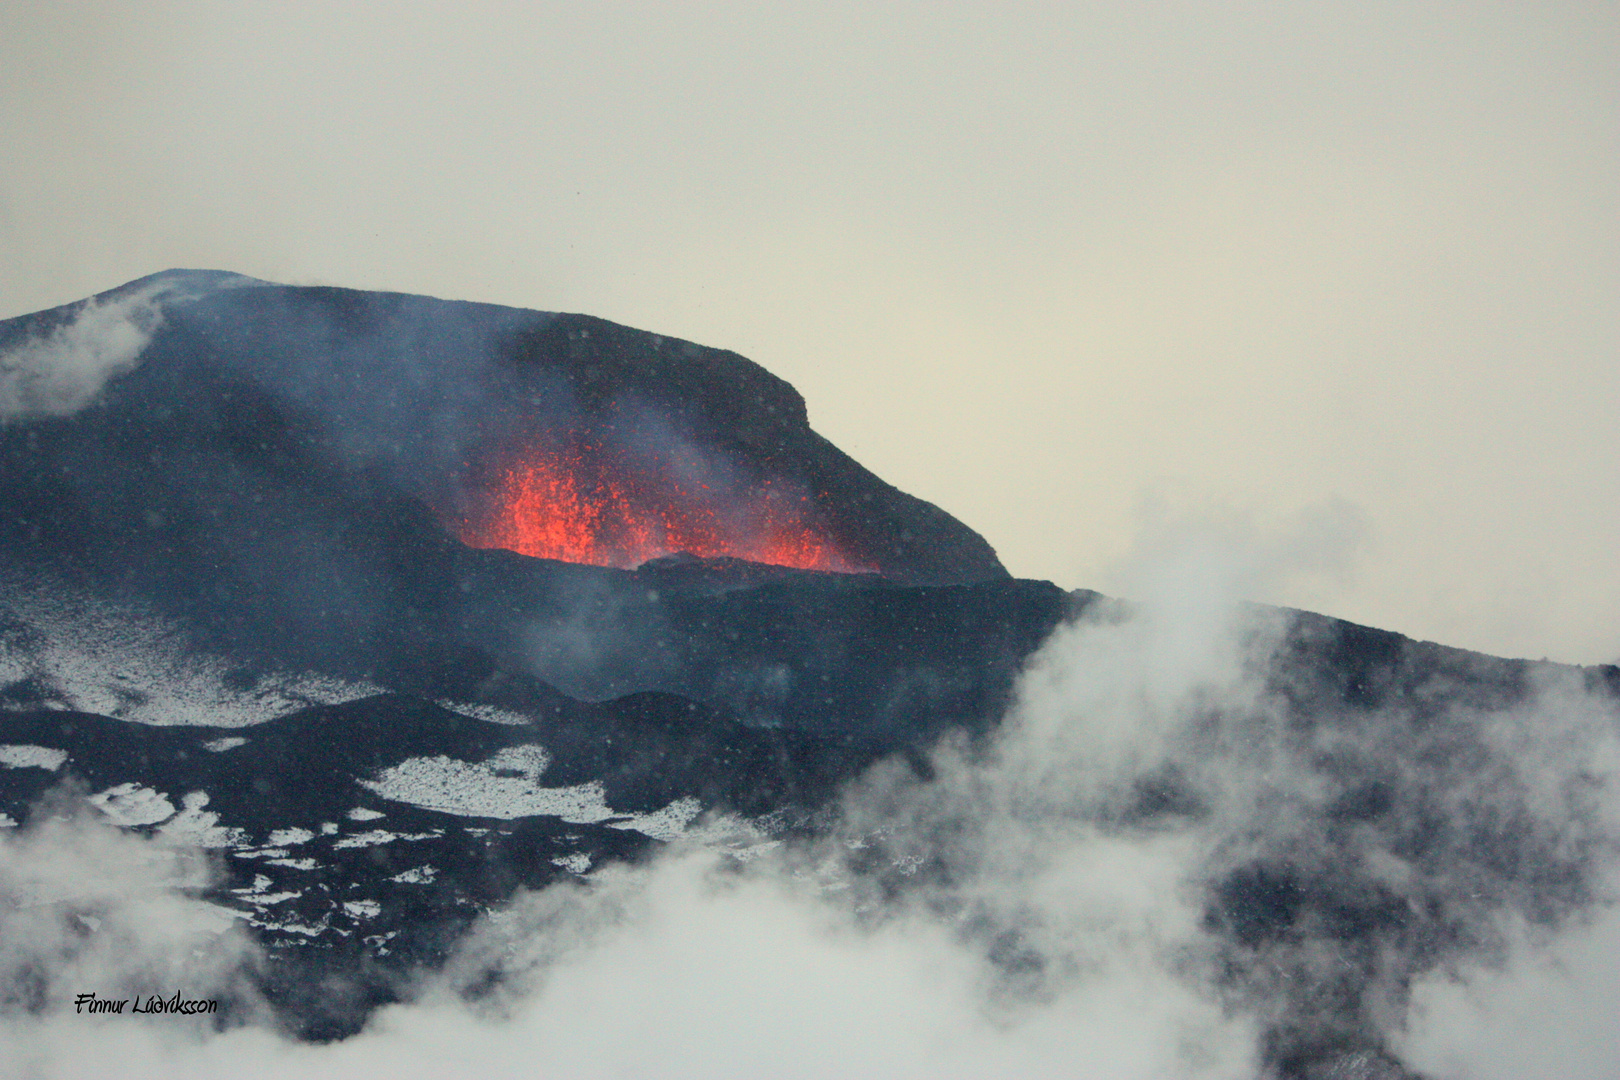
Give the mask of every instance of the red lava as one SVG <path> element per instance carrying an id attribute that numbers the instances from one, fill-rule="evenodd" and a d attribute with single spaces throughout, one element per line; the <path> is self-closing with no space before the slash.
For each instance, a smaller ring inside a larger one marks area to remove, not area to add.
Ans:
<path id="1" fill-rule="evenodd" d="M 760 563 L 824 571 L 857 572 L 866 569 L 850 561 L 832 540 L 807 522 L 810 501 L 772 488 L 768 483 L 743 495 L 722 495 L 703 484 L 672 482 L 665 469 L 631 470 L 599 447 L 586 444 L 567 452 L 537 451 L 503 470 L 490 490 L 487 513 L 459 522 L 459 537 L 471 547 L 506 549 L 530 556 L 603 566 L 632 567 L 661 556 L 683 551 L 699 557 L 732 557 Z"/>

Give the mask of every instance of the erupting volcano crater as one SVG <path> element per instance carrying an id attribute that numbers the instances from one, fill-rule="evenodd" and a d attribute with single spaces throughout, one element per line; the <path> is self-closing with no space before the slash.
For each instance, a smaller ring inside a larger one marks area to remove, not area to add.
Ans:
<path id="1" fill-rule="evenodd" d="M 653 452 L 635 453 L 597 438 L 572 433 L 536 440 L 523 452 L 507 456 L 469 502 L 477 505 L 449 525 L 469 547 L 506 549 L 528 556 L 627 569 L 659 557 L 682 552 L 704 558 L 728 557 L 791 568 L 838 572 L 861 572 L 873 569 L 846 554 L 826 525 L 819 500 L 798 486 L 761 477 L 739 482 L 690 452 L 682 456 Z"/>

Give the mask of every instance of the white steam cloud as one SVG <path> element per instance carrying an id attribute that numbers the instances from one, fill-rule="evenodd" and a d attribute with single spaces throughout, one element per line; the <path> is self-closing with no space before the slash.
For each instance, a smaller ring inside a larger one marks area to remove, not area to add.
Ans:
<path id="1" fill-rule="evenodd" d="M 101 928 L 81 934 L 68 907 L 6 909 L 50 947 L 18 954 L 11 925 L 1 928 L 6 978 L 49 988 L 7 1023 L 11 1075 L 330 1076 L 898 1077 L 1357 1078 L 1612 1075 L 1620 924 L 1614 913 L 1620 751 L 1614 708 L 1567 670 L 1504 698 L 1452 674 L 1366 707 L 1321 695 L 1291 653 L 1283 614 L 1238 606 L 1167 604 L 1102 610 L 1056 634 L 1029 666 L 1015 706 L 993 737 L 941 746 L 926 776 L 890 763 L 850 786 L 821 840 L 756 849 L 746 863 L 702 846 L 673 847 L 658 861 L 519 896 L 480 924 L 449 965 L 351 1039 L 324 1047 L 292 1043 L 259 1023 L 226 1028 L 72 1015 L 66 990 L 165 978 L 185 893 L 130 862 L 150 844 L 63 821 L 0 844 L 8 899 L 21 866 L 60 867 L 60 881 L 101 881 L 99 844 L 118 854 L 120 881 L 145 880 L 154 888 L 128 899 L 88 884 Z M 186 992 L 229 984 L 231 962 L 252 962 L 222 937 Z M 99 944 L 112 925 L 128 945 Z"/>
<path id="2" fill-rule="evenodd" d="M 231 912 L 195 897 L 214 880 L 209 862 L 200 850 L 114 830 L 68 790 L 37 810 L 24 830 L 0 833 L 0 1075 L 17 1078 L 80 1075 L 77 1047 L 90 1019 L 143 1026 L 131 1004 L 153 996 L 166 1000 L 179 990 L 186 999 L 210 998 L 220 1002 L 226 1013 L 184 1019 L 202 1022 L 228 1016 L 239 1024 L 261 1015 L 250 977 L 257 962 L 257 949 Z M 86 1011 L 88 993 L 103 1001 L 124 1002 L 118 1014 L 102 1017 Z M 153 1024 L 148 1034 L 173 1039 L 174 1016 L 168 1025 Z M 210 1029 L 193 1022 L 188 1033 L 196 1040 Z"/>
<path id="3" fill-rule="evenodd" d="M 160 280 L 113 299 L 90 299 L 82 302 L 69 320 L 46 334 L 29 338 L 0 353 L 0 421 L 73 414 L 93 401 L 110 379 L 132 370 L 163 320 L 163 303 L 174 295 L 174 283 Z"/>

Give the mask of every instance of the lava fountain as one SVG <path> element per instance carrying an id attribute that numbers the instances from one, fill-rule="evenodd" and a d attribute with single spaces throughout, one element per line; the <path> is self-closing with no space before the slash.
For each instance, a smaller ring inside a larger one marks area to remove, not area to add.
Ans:
<path id="1" fill-rule="evenodd" d="M 851 560 L 814 520 L 811 498 L 765 478 L 747 486 L 694 479 L 714 471 L 695 468 L 693 462 L 652 455 L 637 461 L 598 442 L 575 438 L 564 448 L 534 447 L 496 470 L 476 501 L 482 505 L 455 524 L 460 540 L 472 547 L 505 549 L 531 556 L 580 563 L 626 568 L 679 551 L 706 558 L 729 557 L 794 568 L 857 573 L 869 569 Z"/>

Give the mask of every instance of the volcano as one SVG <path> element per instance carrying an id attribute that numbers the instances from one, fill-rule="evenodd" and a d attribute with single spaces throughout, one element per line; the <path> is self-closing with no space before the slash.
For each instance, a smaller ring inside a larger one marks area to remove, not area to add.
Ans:
<path id="1" fill-rule="evenodd" d="M 194 894 L 245 925 L 268 959 L 250 981 L 287 1029 L 311 1041 L 349 1037 L 381 1006 L 408 998 L 412 973 L 445 967 L 477 924 L 521 893 L 589 879 L 603 866 L 644 864 L 671 842 L 703 842 L 737 861 L 851 828 L 838 809 L 854 781 L 889 769 L 926 791 L 944 759 L 990 755 L 1039 650 L 1078 627 L 1130 625 L 1138 609 L 1095 593 L 1010 577 L 984 539 L 949 515 L 884 483 L 811 430 L 800 395 L 742 356 L 590 318 L 341 288 L 281 286 L 220 272 L 173 271 L 0 326 L 0 824 L 21 836 L 70 804 L 125 832 L 213 852 L 218 872 Z M 1267 995 L 1262 1060 L 1274 1076 L 1402 1076 L 1376 1005 L 1484 941 L 1482 925 L 1509 906 L 1550 927 L 1595 903 L 1599 818 L 1572 810 L 1551 829 L 1522 804 L 1448 802 L 1443 792 L 1514 766 L 1488 732 L 1533 708 L 1549 684 L 1569 688 L 1613 726 L 1620 671 L 1490 658 L 1308 613 L 1259 609 L 1250 665 L 1277 748 L 1321 790 L 1287 844 L 1252 843 L 1199 881 L 1204 932 L 1223 950 L 1225 992 L 1241 997 L 1303 955 L 1335 957 Z M 1175 762 L 1144 770 L 1097 821 L 1128 836 L 1210 826 L 1220 794 Z M 900 895 L 950 859 L 906 849 L 888 825 L 863 833 L 844 871 Z M 20 1013 L 58 1011 L 72 987 L 1 969 L 0 1007 Z M 1405 877 L 1343 855 L 1372 844 L 1401 864 Z M 1029 962 L 1000 930 L 992 959 L 1010 970 Z M 1554 785 L 1573 808 L 1585 781 L 1573 773 Z M 1208 705 L 1197 722 L 1213 731 L 1228 705 Z"/>

